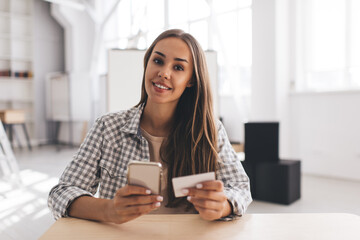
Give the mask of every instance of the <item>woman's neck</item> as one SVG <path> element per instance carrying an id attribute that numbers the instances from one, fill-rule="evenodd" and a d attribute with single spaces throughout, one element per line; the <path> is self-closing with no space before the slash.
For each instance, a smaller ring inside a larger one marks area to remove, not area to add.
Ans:
<path id="1" fill-rule="evenodd" d="M 153 136 L 163 137 L 167 137 L 171 128 L 173 123 L 175 110 L 176 106 L 170 106 L 166 104 L 155 104 L 147 102 L 142 115 L 140 123 L 141 128 Z"/>

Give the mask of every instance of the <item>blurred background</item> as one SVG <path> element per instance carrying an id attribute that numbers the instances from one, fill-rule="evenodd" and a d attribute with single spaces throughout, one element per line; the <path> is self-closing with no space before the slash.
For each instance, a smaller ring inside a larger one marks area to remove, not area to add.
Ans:
<path id="1" fill-rule="evenodd" d="M 360 1 L 353 0 L 120 0 L 0 0 L 0 116 L 6 131 L 2 136 L 0 183 L 0 239 L 37 239 L 55 222 L 47 207 L 47 195 L 76 151 L 96 118 L 110 111 L 116 111 L 135 105 L 139 99 L 144 51 L 162 31 L 172 28 L 180 28 L 196 37 L 207 54 L 215 105 L 216 116 L 222 119 L 230 140 L 242 160 L 245 139 L 244 124 L 248 122 L 279 122 L 279 158 L 284 159 L 296 159 L 301 161 L 301 198 L 290 205 L 284 205 L 257 200 L 249 207 L 248 213 L 324 212 L 344 212 L 360 214 L 360 150 L 359 146 L 360 126 L 360 61 L 360 11 Z M 6 150 L 5 136 L 10 146 Z"/>

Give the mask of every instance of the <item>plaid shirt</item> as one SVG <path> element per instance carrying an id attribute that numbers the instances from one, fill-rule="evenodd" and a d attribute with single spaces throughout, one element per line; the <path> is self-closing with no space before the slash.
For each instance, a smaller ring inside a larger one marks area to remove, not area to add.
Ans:
<path id="1" fill-rule="evenodd" d="M 149 149 L 147 140 L 141 135 L 140 124 L 140 119 L 144 106 L 144 104 L 139 107 L 135 107 L 125 111 L 107 114 L 97 119 L 78 151 L 63 173 L 58 184 L 51 189 L 48 200 L 48 205 L 56 219 L 68 216 L 67 209 L 72 202 L 78 197 L 86 195 L 93 196 L 98 192 L 99 198 L 112 199 L 119 188 L 124 187 L 127 183 L 127 165 L 130 160 L 144 161 L 146 162 L 150 161 Z M 216 174 L 218 179 L 224 183 L 224 192 L 232 206 L 234 215 L 226 219 L 231 219 L 237 216 L 244 214 L 248 206 L 252 200 L 250 190 L 249 180 L 241 164 L 228 139 L 224 128 L 220 121 L 218 123 L 218 140 L 219 158 Z"/>

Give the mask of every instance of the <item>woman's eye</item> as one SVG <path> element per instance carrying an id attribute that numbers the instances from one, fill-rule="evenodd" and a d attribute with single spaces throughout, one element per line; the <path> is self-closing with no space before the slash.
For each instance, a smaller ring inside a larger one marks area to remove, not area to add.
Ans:
<path id="1" fill-rule="evenodd" d="M 184 70 L 182 66 L 178 65 L 176 65 L 175 68 L 175 70 L 182 71 Z"/>
<path id="2" fill-rule="evenodd" d="M 156 58 L 152 61 L 154 61 L 154 63 L 158 64 L 162 64 L 162 60 Z"/>

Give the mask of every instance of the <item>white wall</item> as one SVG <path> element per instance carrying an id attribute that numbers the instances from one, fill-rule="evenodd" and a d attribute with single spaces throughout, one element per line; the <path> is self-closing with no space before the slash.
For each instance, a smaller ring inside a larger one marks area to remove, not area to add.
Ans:
<path id="1" fill-rule="evenodd" d="M 244 143 L 244 122 L 246 122 L 249 120 L 245 117 L 249 115 L 249 108 L 250 96 L 245 96 L 237 97 L 233 96 L 219 95 L 219 107 L 220 115 L 223 119 L 223 123 L 227 133 L 229 140 L 233 142 L 239 142 Z"/>
<path id="2" fill-rule="evenodd" d="M 34 61 L 33 65 L 34 75 L 34 106 L 35 138 L 39 143 L 46 141 L 48 137 L 46 130 L 45 95 L 46 97 L 45 86 L 45 77 L 48 72 L 63 71 L 65 70 L 64 56 L 63 29 L 53 18 L 50 14 L 50 3 L 40 0 L 34 0 L 33 25 L 33 55 Z"/>
<path id="3" fill-rule="evenodd" d="M 252 70 L 251 100 L 250 117 L 249 121 L 280 121 L 280 127 L 279 140 L 280 158 L 288 158 L 293 156 L 290 151 L 290 144 L 291 128 L 289 124 L 289 84 L 290 80 L 289 49 L 289 0 L 254 0 L 252 7 L 252 23 L 253 37 L 252 51 L 253 55 Z"/>
<path id="4" fill-rule="evenodd" d="M 290 94 L 288 98 L 289 108 L 288 106 L 289 117 L 283 119 L 290 126 L 286 129 L 289 139 L 286 146 L 282 143 L 283 153 L 294 158 L 299 158 L 302 162 L 302 169 L 304 173 L 324 176 L 328 176 L 345 179 L 360 180 L 360 149 L 359 145 L 360 131 L 360 112 L 356 110 L 356 106 L 360 103 L 360 91 L 354 92 L 312 93 L 298 93 Z M 302 51 L 303 43 L 299 38 L 303 31 L 300 24 L 305 20 L 301 14 L 301 5 L 298 1 L 288 0 L 290 5 L 289 10 L 291 26 L 289 30 L 290 40 L 290 48 L 289 69 L 291 72 L 288 82 L 301 78 L 303 73 L 302 68 L 305 63 L 297 60 L 302 59 Z"/>
<path id="5" fill-rule="evenodd" d="M 360 101 L 360 92 L 316 93 L 289 93 L 290 83 L 294 77 L 294 70 L 297 63 L 294 59 L 294 53 L 299 54 L 293 48 L 298 45 L 292 29 L 296 26 L 291 10 L 294 6 L 291 0 L 253 0 L 253 55 L 251 113 L 252 119 L 259 121 L 278 120 L 280 124 L 280 159 L 301 159 L 303 173 L 335 177 L 339 178 L 360 180 L 360 149 L 359 145 L 360 133 L 360 111 L 357 110 L 357 106 Z"/>
<path id="6" fill-rule="evenodd" d="M 221 114 L 224 118 L 224 124 L 230 140 L 243 142 L 244 138 L 244 122 L 249 121 L 280 121 L 281 118 L 280 135 L 280 149 L 287 154 L 288 132 L 284 129 L 288 128 L 288 121 L 284 120 L 288 114 L 288 103 L 287 103 L 289 84 L 288 57 L 288 0 L 253 0 L 252 5 L 252 66 L 251 95 L 249 98 L 237 99 L 227 96 L 220 96 L 220 110 Z M 250 104 L 250 114 L 249 119 L 242 118 L 249 109 L 244 109 Z"/>
<path id="7" fill-rule="evenodd" d="M 276 70 L 276 27 L 275 14 L 276 0 L 254 0 L 252 4 L 252 42 L 252 68 L 251 91 L 251 108 L 250 121 L 278 121 L 276 101 L 277 85 Z"/>
<path id="8" fill-rule="evenodd" d="M 94 38 L 94 26 L 93 22 L 89 16 L 85 11 L 81 11 L 65 6 L 54 4 L 52 4 L 52 15 L 63 27 L 65 31 L 65 36 L 66 72 L 69 74 L 70 82 L 71 118 L 75 121 L 86 121 L 90 119 L 91 109 L 91 88 L 90 71 Z"/>
<path id="9" fill-rule="evenodd" d="M 70 82 L 70 113 L 69 118 L 73 122 L 71 125 L 67 122 L 62 122 L 59 137 L 60 141 L 66 142 L 70 142 L 78 144 L 82 142 L 84 134 L 87 130 L 86 124 L 90 121 L 92 112 L 91 79 L 91 66 L 95 33 L 95 25 L 93 21 L 86 11 L 75 9 L 64 5 L 52 4 L 51 13 L 54 18 L 61 24 L 64 29 L 65 53 L 66 65 L 65 69 L 69 76 Z M 70 135 L 69 131 L 72 131 L 72 138 Z"/>
<path id="10" fill-rule="evenodd" d="M 357 109 L 360 102 L 360 92 L 341 92 L 337 93 L 312 93 L 294 94 L 290 96 L 292 137 L 291 138 L 291 151 L 293 155 L 299 157 L 302 161 L 304 172 L 318 175 L 331 176 L 341 178 L 355 179 L 360 180 L 360 111 Z"/>

